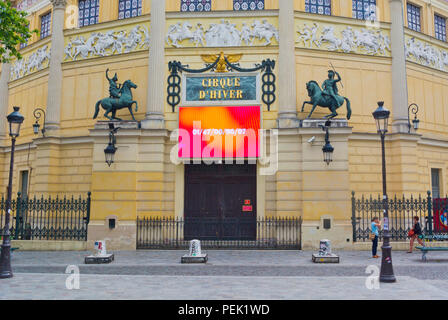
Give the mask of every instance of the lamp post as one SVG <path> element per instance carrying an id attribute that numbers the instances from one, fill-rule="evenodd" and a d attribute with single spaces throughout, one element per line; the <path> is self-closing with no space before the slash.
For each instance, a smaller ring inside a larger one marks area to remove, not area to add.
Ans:
<path id="1" fill-rule="evenodd" d="M 19 136 L 21 124 L 24 122 L 24 118 L 19 112 L 19 107 L 14 107 L 14 111 L 6 117 L 9 124 L 9 134 L 12 138 L 9 180 L 7 192 L 6 210 L 5 217 L 5 223 L 3 235 L 3 242 L 1 247 L 0 264 L 0 279 L 10 278 L 13 277 L 11 266 L 10 251 L 11 253 L 10 230 L 11 203 L 12 199 L 12 182 L 13 176 L 14 158 L 14 154 L 16 138 Z"/>
<path id="2" fill-rule="evenodd" d="M 411 131 L 411 129 L 410 112 L 415 116 L 413 120 L 412 119 L 412 124 L 414 128 L 414 129 L 416 132 L 419 128 L 419 124 L 420 120 L 418 120 L 417 115 L 419 108 L 417 104 L 413 103 L 408 106 L 408 133 L 412 132 Z"/>
<path id="3" fill-rule="evenodd" d="M 38 135 L 40 126 L 39 121 L 42 116 L 43 116 L 43 127 L 41 130 L 43 136 L 45 136 L 46 129 L 45 127 L 46 115 L 45 111 L 41 108 L 36 108 L 33 113 L 34 117 L 35 117 L 36 121 L 33 125 L 33 130 L 35 135 Z"/>
<path id="4" fill-rule="evenodd" d="M 325 144 L 322 149 L 324 158 L 324 162 L 328 165 L 332 162 L 332 158 L 334 150 L 334 149 L 330 142 L 329 137 L 329 127 L 331 126 L 331 122 L 328 120 L 327 122 L 326 120 L 325 126 L 323 126 L 321 125 L 322 130 L 325 131 Z"/>
<path id="5" fill-rule="evenodd" d="M 388 124 L 388 120 L 391 112 L 384 107 L 384 102 L 378 102 L 378 108 L 373 112 L 373 116 L 376 121 L 377 130 L 381 137 L 382 159 L 382 171 L 383 193 L 383 228 L 384 232 L 383 234 L 382 257 L 380 276 L 380 282 L 386 282 L 390 283 L 396 281 L 393 270 L 392 259 L 391 252 L 392 254 L 392 248 L 390 244 L 390 238 L 388 210 L 388 201 L 386 183 L 386 171 L 385 148 L 385 136 L 387 132 Z"/>
<path id="6" fill-rule="evenodd" d="M 116 144 L 116 140 L 115 135 L 120 128 L 115 128 L 115 127 L 113 123 L 109 123 L 109 127 L 110 131 L 109 136 L 109 141 L 108 145 L 105 149 L 104 151 L 105 155 L 105 160 L 109 167 L 114 163 L 114 156 L 116 152 L 117 148 L 115 145 Z"/>

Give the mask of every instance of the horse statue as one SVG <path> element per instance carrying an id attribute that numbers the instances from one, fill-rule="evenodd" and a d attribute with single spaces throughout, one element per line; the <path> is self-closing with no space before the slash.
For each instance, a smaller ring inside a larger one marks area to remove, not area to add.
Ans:
<path id="1" fill-rule="evenodd" d="M 331 119 L 337 116 L 339 114 L 335 111 L 343 105 L 344 101 L 346 102 L 347 112 L 347 119 L 350 120 L 351 116 L 351 111 L 350 102 L 348 98 L 341 96 L 337 94 L 332 96 L 327 94 L 323 92 L 319 85 L 316 81 L 312 80 L 307 83 L 306 85 L 309 97 L 311 98 L 311 101 L 304 101 L 302 108 L 302 113 L 304 110 L 305 104 L 309 104 L 314 105 L 310 113 L 307 118 L 308 120 L 315 110 L 317 106 L 327 108 L 329 108 L 332 113 L 324 117 L 328 119 Z"/>
<path id="2" fill-rule="evenodd" d="M 135 104 L 135 112 L 139 111 L 137 101 L 133 100 L 131 89 L 136 89 L 137 85 L 130 80 L 126 80 L 122 85 L 119 90 L 120 95 L 119 98 L 105 98 L 97 102 L 95 108 L 95 113 L 93 119 L 96 119 L 100 110 L 99 108 L 100 104 L 105 111 L 106 109 L 104 116 L 111 120 L 116 120 L 121 121 L 121 119 L 116 117 L 116 112 L 121 109 L 128 108 L 131 115 L 134 121 L 136 120 L 132 111 L 132 105 Z M 109 116 L 109 113 L 112 113 L 112 117 Z"/>

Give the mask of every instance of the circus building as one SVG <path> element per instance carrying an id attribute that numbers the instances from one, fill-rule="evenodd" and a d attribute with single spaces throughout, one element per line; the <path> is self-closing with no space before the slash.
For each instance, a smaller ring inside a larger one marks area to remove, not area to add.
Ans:
<path id="1" fill-rule="evenodd" d="M 191 239 L 201 239 L 205 247 L 311 248 L 328 238 L 335 248 L 363 248 L 369 245 L 367 225 L 372 216 L 383 214 L 378 204 L 383 191 L 381 139 L 372 113 L 378 108 L 378 102 L 390 111 L 385 142 L 385 164 L 390 210 L 390 227 L 397 232 L 394 240 L 400 241 L 414 213 L 429 221 L 433 213 L 445 218 L 443 210 L 433 211 L 428 204 L 446 199 L 448 171 L 448 47 L 446 35 L 448 2 L 441 0 L 129 0 L 13 0 L 15 7 L 27 12 L 30 28 L 40 30 L 20 50 L 23 58 L 0 66 L 0 183 L 4 191 L 8 185 L 11 145 L 6 117 L 16 105 L 25 119 L 14 152 L 12 234 L 16 244 L 29 249 L 88 249 L 95 240 L 107 240 L 108 249 L 181 248 Z M 0 227 L 4 221 L 4 212 L 0 214 Z"/>

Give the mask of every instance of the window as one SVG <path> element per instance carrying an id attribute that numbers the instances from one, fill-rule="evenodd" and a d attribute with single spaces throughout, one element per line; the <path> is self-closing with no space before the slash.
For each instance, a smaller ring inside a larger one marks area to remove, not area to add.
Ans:
<path id="1" fill-rule="evenodd" d="M 326 15 L 331 15 L 331 0 L 305 0 L 305 11 L 310 13 L 314 13 Z"/>
<path id="2" fill-rule="evenodd" d="M 200 11 L 211 11 L 211 0 L 181 0 L 181 11 L 184 12 L 191 11 L 189 12 Z"/>
<path id="3" fill-rule="evenodd" d="M 79 0 L 78 4 L 79 14 L 79 27 L 81 27 L 96 24 L 99 22 L 99 0 Z"/>
<path id="4" fill-rule="evenodd" d="M 376 0 L 353 0 L 352 3 L 352 17 L 356 19 L 367 20 L 376 20 Z"/>
<path id="5" fill-rule="evenodd" d="M 128 18 L 140 16 L 142 13 L 142 0 L 119 0 L 119 19 L 126 19 Z"/>
<path id="6" fill-rule="evenodd" d="M 20 171 L 20 172 L 19 191 L 20 191 L 22 195 L 22 197 L 27 197 L 28 195 L 28 191 L 29 175 L 29 171 L 27 170 L 23 171 Z"/>
<path id="7" fill-rule="evenodd" d="M 264 5 L 264 0 L 234 0 L 233 3 L 233 9 L 236 11 L 240 11 L 240 10 L 244 11 L 251 10 L 251 11 L 256 10 L 264 10 L 265 6 Z"/>
<path id="8" fill-rule="evenodd" d="M 439 40 L 446 41 L 446 18 L 436 15 L 434 16 L 435 32 L 435 37 Z"/>
<path id="9" fill-rule="evenodd" d="M 51 12 L 41 16 L 41 21 L 40 38 L 43 39 L 49 36 L 50 35 L 51 21 Z"/>
<path id="10" fill-rule="evenodd" d="M 407 4 L 407 9 L 408 27 L 413 30 L 416 31 L 420 32 L 421 30 L 421 22 L 420 7 L 418 7 L 412 4 L 408 3 Z"/>
<path id="11" fill-rule="evenodd" d="M 431 175 L 432 193 L 433 199 L 440 198 L 441 191 L 440 188 L 440 169 L 431 169 Z"/>

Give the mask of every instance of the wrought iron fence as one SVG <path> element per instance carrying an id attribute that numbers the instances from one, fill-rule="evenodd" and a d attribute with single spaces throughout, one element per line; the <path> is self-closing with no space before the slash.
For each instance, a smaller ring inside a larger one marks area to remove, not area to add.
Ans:
<path id="1" fill-rule="evenodd" d="M 413 218 L 417 216 L 425 234 L 444 234 L 448 232 L 448 222 L 444 224 L 443 219 L 447 220 L 448 210 L 448 198 L 436 199 L 432 199 L 430 192 L 428 190 L 427 195 L 415 197 L 396 196 L 388 199 L 389 227 L 392 241 L 405 241 L 408 237 L 408 233 L 413 227 Z M 352 192 L 352 215 L 353 237 L 354 241 L 368 241 L 371 230 L 371 221 L 374 217 L 383 218 L 383 202 L 381 196 L 355 198 L 355 192 Z M 380 241 L 383 237 L 383 233 L 380 229 L 379 235 Z"/>
<path id="2" fill-rule="evenodd" d="M 90 218 L 90 212 L 91 194 L 89 191 L 87 198 L 77 197 L 50 197 L 46 198 L 42 197 L 38 198 L 36 196 L 32 198 L 24 197 L 19 193 L 16 199 L 12 199 L 10 225 L 11 239 L 22 240 L 66 240 L 87 241 L 87 231 Z M 6 200 L 3 195 L 0 202 L 0 230 L 3 236 L 5 225 L 5 218 Z"/>
<path id="3" fill-rule="evenodd" d="M 301 249 L 301 228 L 302 220 L 299 216 L 292 218 L 241 219 L 237 218 L 218 219 L 202 218 L 188 218 L 184 219 L 176 218 L 137 218 L 137 249 L 187 249 L 189 245 L 190 240 L 195 239 L 201 240 L 201 246 L 206 249 Z"/>

